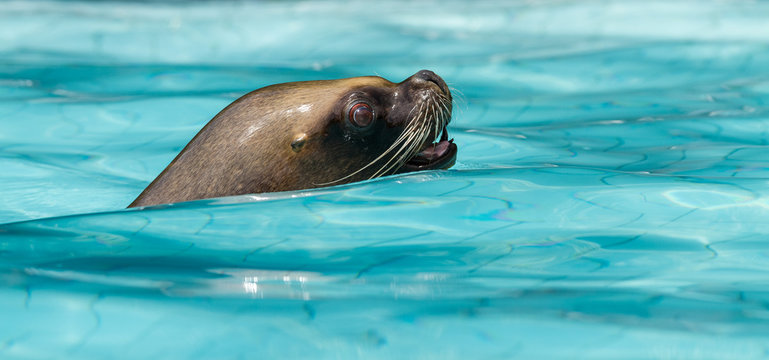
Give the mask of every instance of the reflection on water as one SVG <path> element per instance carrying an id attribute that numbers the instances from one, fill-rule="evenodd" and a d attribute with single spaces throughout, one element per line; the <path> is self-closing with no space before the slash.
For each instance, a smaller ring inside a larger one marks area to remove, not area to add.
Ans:
<path id="1" fill-rule="evenodd" d="M 769 31 L 764 24 L 769 3 L 595 2 L 583 3 L 379 3 L 193 3 L 7 2 L 0 14 L 0 182 L 3 192 L 0 208 L 0 353 L 3 358 L 357 358 L 764 358 L 766 351 L 767 320 L 769 184 Z M 123 209 L 220 108 L 247 91 L 276 82 L 376 74 L 398 81 L 423 68 L 433 69 L 455 88 L 456 109 L 451 131 L 461 150 L 454 170 L 402 175 L 327 189 L 215 199 L 143 209 Z"/>

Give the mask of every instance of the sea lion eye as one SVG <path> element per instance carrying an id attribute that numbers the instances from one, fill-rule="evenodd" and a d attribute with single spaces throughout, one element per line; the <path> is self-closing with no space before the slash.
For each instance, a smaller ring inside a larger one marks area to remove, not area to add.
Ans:
<path id="1" fill-rule="evenodd" d="M 350 109 L 348 117 L 350 122 L 352 122 L 355 126 L 360 127 L 367 127 L 373 122 L 374 116 L 372 108 L 368 104 L 364 103 L 358 103 L 353 106 Z"/>

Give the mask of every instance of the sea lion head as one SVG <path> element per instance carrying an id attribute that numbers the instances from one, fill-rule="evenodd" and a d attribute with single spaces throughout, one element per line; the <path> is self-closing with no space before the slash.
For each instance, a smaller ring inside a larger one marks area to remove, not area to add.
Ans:
<path id="1" fill-rule="evenodd" d="M 304 189 L 354 182 L 396 173 L 430 169 L 446 169 L 454 164 L 458 148 L 448 137 L 446 129 L 451 117 L 452 101 L 450 90 L 444 81 L 432 71 L 422 70 L 398 84 L 380 77 L 372 76 L 333 80 L 295 82 L 267 86 L 245 95 L 225 108 L 208 123 L 177 157 L 130 206 L 139 206 L 232 195 Z"/>

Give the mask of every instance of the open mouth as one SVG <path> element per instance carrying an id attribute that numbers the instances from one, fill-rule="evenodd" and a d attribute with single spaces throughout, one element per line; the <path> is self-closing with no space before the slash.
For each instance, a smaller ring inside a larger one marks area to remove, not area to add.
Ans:
<path id="1" fill-rule="evenodd" d="M 439 141 L 425 147 L 417 154 L 406 162 L 396 173 L 401 173 L 425 170 L 447 169 L 454 165 L 456 161 L 457 151 L 457 146 L 453 143 L 453 139 L 449 139 L 446 127 L 444 127 Z"/>

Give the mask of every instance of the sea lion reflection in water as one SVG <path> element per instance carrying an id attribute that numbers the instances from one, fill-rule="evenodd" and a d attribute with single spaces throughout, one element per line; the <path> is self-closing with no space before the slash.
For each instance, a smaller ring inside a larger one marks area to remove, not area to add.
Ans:
<path id="1" fill-rule="evenodd" d="M 452 99 L 446 83 L 432 71 L 422 70 L 400 83 L 393 83 L 380 77 L 360 77 L 336 80 L 284 83 L 258 89 L 234 101 L 213 118 L 129 207 L 144 206 L 242 194 L 297 190 L 348 183 L 396 173 L 430 169 L 447 169 L 455 163 L 457 147 L 448 137 L 446 127 L 451 119 Z"/>

